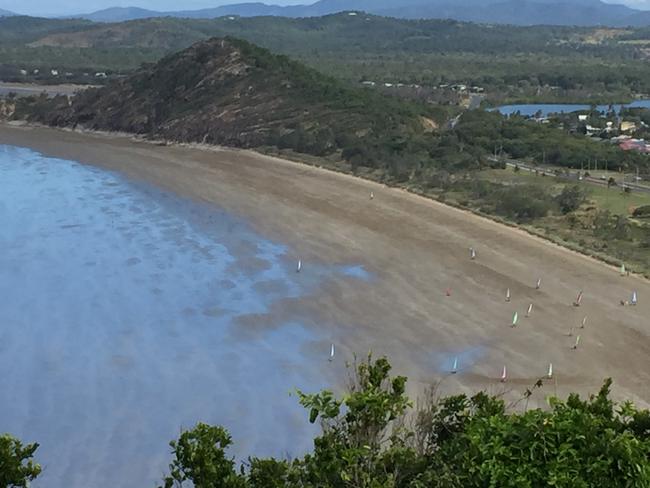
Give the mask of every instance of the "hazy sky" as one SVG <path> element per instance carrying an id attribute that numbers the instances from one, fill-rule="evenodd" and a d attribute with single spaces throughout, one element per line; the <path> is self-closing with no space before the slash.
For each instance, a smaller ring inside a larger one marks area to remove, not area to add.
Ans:
<path id="1" fill-rule="evenodd" d="M 259 1 L 270 4 L 282 5 L 315 3 L 315 0 L 200 0 L 185 0 L 181 1 L 175 0 L 86 0 L 82 1 L 76 0 L 0 0 L 0 8 L 23 14 L 36 15 L 50 15 L 54 14 L 61 15 L 76 13 L 86 13 L 113 6 L 128 7 L 132 6 L 161 11 L 186 10 L 206 8 L 236 3 L 243 3 L 249 1 Z"/>
<path id="2" fill-rule="evenodd" d="M 113 6 L 135 6 L 155 10 L 184 10 L 206 8 L 226 4 L 239 3 L 245 1 L 262 1 L 266 3 L 282 5 L 315 3 L 315 0 L 184 0 L 180 2 L 176 0 L 86 0 L 82 1 L 76 0 L 0 0 L 0 7 L 17 13 L 36 15 L 62 15 L 74 13 L 85 13 Z M 603 0 L 609 3 L 622 3 L 637 8 L 650 9 L 650 0 Z"/>

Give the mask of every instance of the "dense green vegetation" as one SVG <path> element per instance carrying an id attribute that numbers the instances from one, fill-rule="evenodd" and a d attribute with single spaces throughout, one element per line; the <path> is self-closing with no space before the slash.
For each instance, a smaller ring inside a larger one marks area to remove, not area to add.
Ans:
<path id="1" fill-rule="evenodd" d="M 41 471 L 41 467 L 33 461 L 33 457 L 39 445 L 35 443 L 34 444 L 24 445 L 18 440 L 7 434 L 2 434 L 0 437 L 0 488 L 27 488 L 30 482 L 37 478 Z"/>
<path id="2" fill-rule="evenodd" d="M 633 168 L 637 165 L 647 173 L 650 169 L 650 162 L 645 155 L 632 151 L 622 151 L 615 145 L 605 142 L 597 142 L 578 134 L 569 134 L 569 128 L 556 119 L 551 119 L 549 124 L 536 123 L 519 116 L 503 117 L 498 112 L 477 111 L 465 112 L 455 130 L 459 142 L 482 148 L 486 152 L 496 152 L 515 159 L 522 159 L 537 163 L 575 169 L 586 167 L 588 162 L 600 161 L 603 168 L 606 161 L 608 168 L 613 171 Z"/>
<path id="3" fill-rule="evenodd" d="M 327 74 L 356 83 L 361 80 L 422 85 L 430 89 L 441 84 L 460 83 L 484 87 L 492 101 L 524 99 L 573 100 L 583 99 L 609 101 L 628 99 L 635 93 L 650 93 L 650 68 L 646 62 L 647 54 L 643 41 L 648 39 L 647 29 L 610 30 L 595 28 L 489 26 L 441 20 L 405 20 L 362 15 L 353 17 L 341 14 L 315 18 L 291 19 L 277 17 L 201 19 L 156 18 L 113 24 L 94 24 L 79 20 L 50 20 L 15 17 L 0 20 L 0 74 L 5 77 L 17 76 L 17 70 L 39 68 L 43 73 L 52 68 L 71 72 L 83 82 L 83 70 L 123 72 L 135 69 L 139 63 L 156 61 L 164 54 L 184 48 L 197 41 L 214 36 L 232 36 L 248 40 L 277 52 L 289 55 Z M 445 99 L 441 94 L 426 91 L 418 96 Z"/>
<path id="4" fill-rule="evenodd" d="M 233 442 L 226 428 L 199 423 L 170 444 L 173 457 L 163 484 L 165 488 L 192 486 L 199 488 L 373 488 L 542 487 L 646 487 L 650 482 L 650 412 L 636 409 L 630 401 L 617 406 L 609 397 L 611 381 L 607 380 L 597 394 L 584 401 L 573 393 L 566 401 L 550 397 L 547 409 L 509 409 L 502 398 L 482 393 L 469 397 L 463 394 L 437 399 L 433 392 L 415 408 L 406 394 L 406 377 L 391 375 L 391 364 L 384 358 L 374 360 L 370 357 L 355 366 L 354 382 L 347 394 L 338 399 L 330 390 L 314 394 L 298 392 L 300 403 L 307 409 L 310 423 L 320 422 L 323 431 L 314 441 L 313 450 L 302 457 L 293 459 L 250 458 L 241 466 L 226 452 Z M 24 486 L 32 474 L 24 471 L 23 478 L 0 478 L 0 487 Z M 14 452 L 0 449 L 0 467 L 15 460 Z M 541 378 L 526 392 L 524 399 L 532 395 L 533 390 L 545 387 Z"/>

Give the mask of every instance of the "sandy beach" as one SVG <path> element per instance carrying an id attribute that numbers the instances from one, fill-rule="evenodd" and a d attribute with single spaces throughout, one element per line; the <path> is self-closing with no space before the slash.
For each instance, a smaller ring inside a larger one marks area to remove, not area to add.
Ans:
<path id="1" fill-rule="evenodd" d="M 69 159 L 115 171 L 201 201 L 210 202 L 250 222 L 258 233 L 288 244 L 308 269 L 311 263 L 351 264 L 361 262 L 374 278 L 367 283 L 342 279 L 329 282 L 315 296 L 282 302 L 282 308 L 243 323 L 242 327 L 266 327 L 273 323 L 273 315 L 291 314 L 291 308 L 314 317 L 311 327 L 320 328 L 324 317 L 341 355 L 366 354 L 369 350 L 389 356 L 397 373 L 408 375 L 415 390 L 438 382 L 441 392 L 504 391 L 509 399 L 515 400 L 553 365 L 555 374 L 533 398 L 533 404 L 542 405 L 547 394 L 565 395 L 569 392 L 594 393 L 606 377 L 613 377 L 615 397 L 633 400 L 642 406 L 650 405 L 650 283 L 637 277 L 622 277 L 608 266 L 510 228 L 427 199 L 356 178 L 245 151 L 164 146 L 135 141 L 128 137 L 86 134 L 50 129 L 0 125 L 0 143 L 31 148 L 49 156 Z M 624 307 L 619 304 L 637 290 L 640 304 Z M 459 374 L 448 374 L 454 357 L 458 357 Z M 581 289 L 585 292 L 580 308 L 572 304 Z M 504 364 L 509 372 L 505 385 L 499 381 Z M 582 336 L 578 350 L 571 349 L 577 335 Z M 516 328 L 511 327 L 514 312 L 520 317 Z M 469 258 L 469 247 L 476 249 L 476 260 Z M 530 317 L 524 317 L 531 302 L 534 308 Z M 505 300 L 506 288 L 511 290 L 511 302 Z M 540 291 L 534 288 L 539 277 L 543 281 Z M 586 315 L 586 328 L 579 326 Z"/>

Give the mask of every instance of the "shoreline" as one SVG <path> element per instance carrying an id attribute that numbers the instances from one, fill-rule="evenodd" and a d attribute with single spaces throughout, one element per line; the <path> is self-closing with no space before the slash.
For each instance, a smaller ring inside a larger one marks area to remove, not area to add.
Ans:
<path id="1" fill-rule="evenodd" d="M 492 223 L 506 227 L 544 243 L 549 244 L 600 264 L 618 272 L 624 261 L 609 255 L 581 249 L 578 245 L 546 234 L 542 230 L 530 225 L 521 225 L 493 215 L 447 201 L 442 201 L 434 196 L 423 192 L 418 192 L 403 186 L 386 184 L 370 178 L 354 175 L 344 170 L 315 163 L 299 157 L 290 160 L 288 155 L 278 155 L 255 150 L 197 143 L 185 143 L 155 139 L 151 139 L 135 134 L 123 132 L 113 132 L 54 127 L 37 124 L 21 122 L 0 122 L 0 126 L 43 129 L 86 135 L 93 135 L 115 139 L 127 139 L 131 142 L 162 147 L 175 147 L 217 153 L 231 152 L 236 153 L 248 153 L 266 158 L 276 163 L 310 167 L 315 170 L 350 178 L 355 181 L 361 181 L 377 185 L 377 188 L 393 189 L 460 212 L 480 218 Z M 626 263 L 630 277 L 634 277 L 650 283 L 650 276 L 630 270 Z"/>
<path id="2" fill-rule="evenodd" d="M 130 136 L 0 124 L 0 142 L 30 148 L 46 155 L 90 164 L 211 204 L 250 221 L 256 231 L 288 246 L 290 259 L 300 256 L 307 271 L 311 263 L 362 264 L 376 278 L 367 284 L 334 279 L 317 295 L 296 305 L 302 314 L 313 317 L 312 327 L 323 328 L 342 343 L 338 350 L 347 357 L 372 351 L 389 357 L 397 371 L 408 376 L 417 388 L 443 381 L 442 392 L 471 393 L 481 389 L 503 390 L 498 377 L 504 362 L 513 376 L 506 397 L 514 400 L 544 372 L 548 362 L 553 362 L 557 377 L 555 384 L 536 393 L 530 405 L 544 405 L 546 394 L 594 393 L 606 376 L 615 378 L 614 396 L 650 406 L 650 334 L 644 317 L 650 316 L 650 303 L 641 301 L 637 307 L 621 307 L 617 300 L 636 288 L 640 297 L 650 296 L 650 285 L 643 277 L 621 277 L 615 268 L 518 228 L 500 224 L 492 219 L 408 191 L 339 172 L 245 150 L 135 140 Z M 590 329 L 583 332 L 580 352 L 572 351 L 566 333 L 572 322 L 579 323 L 585 313 L 590 317 Z M 535 314 L 515 330 L 508 325 L 514 310 L 524 311 L 530 302 L 535 304 Z M 460 356 L 462 372 L 453 376 L 447 375 L 449 357 Z M 585 290 L 585 304 L 580 308 L 570 306 L 578 290 Z M 506 288 L 512 289 L 513 299 L 509 304 L 502 299 Z M 252 327 L 267 327 L 268 319 L 260 316 Z M 468 247 L 477 249 L 477 260 L 469 260 Z M 534 290 L 535 279 L 542 278 L 542 290 Z"/>

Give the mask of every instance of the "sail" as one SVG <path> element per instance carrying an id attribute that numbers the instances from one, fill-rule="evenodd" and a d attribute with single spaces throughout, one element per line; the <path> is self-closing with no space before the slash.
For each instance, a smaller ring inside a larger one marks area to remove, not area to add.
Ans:
<path id="1" fill-rule="evenodd" d="M 575 306 L 580 306 L 583 296 L 583 291 L 580 291 L 578 294 L 574 303 Z"/>
<path id="2" fill-rule="evenodd" d="M 548 369 L 547 376 L 549 379 L 553 377 L 553 367 L 552 363 L 549 363 L 549 367 Z"/>
<path id="3" fill-rule="evenodd" d="M 514 328 L 517 324 L 518 320 L 518 314 L 516 311 L 513 316 L 512 325 Z"/>
<path id="4" fill-rule="evenodd" d="M 533 303 L 529 304 L 529 306 L 527 310 L 526 316 L 529 317 L 530 317 L 531 314 L 533 309 L 533 304 L 531 304 Z"/>
<path id="5" fill-rule="evenodd" d="M 575 345 L 574 343 L 573 349 L 577 349 L 579 345 L 580 341 L 580 336 L 579 334 L 576 338 Z"/>
<path id="6" fill-rule="evenodd" d="M 458 368 L 458 359 L 459 358 L 455 357 L 453 363 L 452 370 L 451 372 L 455 374 L 457 372 Z"/>
<path id="7" fill-rule="evenodd" d="M 506 292 L 506 301 L 510 301 L 511 297 L 511 293 L 509 287 Z"/>
<path id="8" fill-rule="evenodd" d="M 537 282 L 536 283 L 536 289 L 538 289 L 539 290 L 541 286 L 541 278 L 538 278 Z"/>
<path id="9" fill-rule="evenodd" d="M 501 377 L 501 381 L 504 382 L 506 381 L 507 377 L 507 370 L 505 365 L 504 364 Z"/>
<path id="10" fill-rule="evenodd" d="M 331 362 L 334 358 L 335 354 L 335 347 L 333 343 L 331 344 L 330 355 L 329 359 Z"/>
<path id="11" fill-rule="evenodd" d="M 635 290 L 632 295 L 631 302 L 632 305 L 636 305 L 637 303 L 637 293 Z"/>

